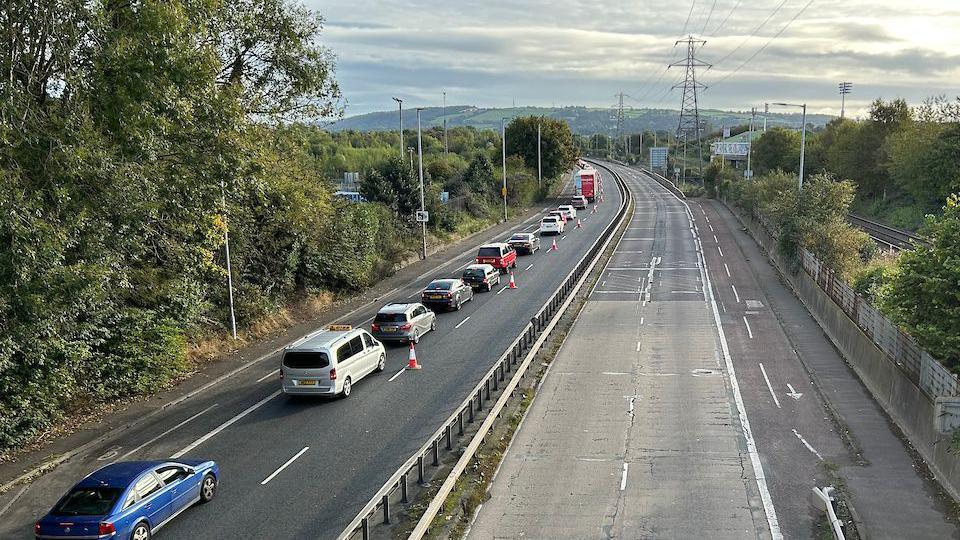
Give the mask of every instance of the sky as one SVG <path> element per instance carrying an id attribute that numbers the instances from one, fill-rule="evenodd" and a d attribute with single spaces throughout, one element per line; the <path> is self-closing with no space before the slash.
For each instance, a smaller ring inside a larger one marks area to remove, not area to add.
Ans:
<path id="1" fill-rule="evenodd" d="M 669 88 L 684 79 L 684 68 L 666 66 L 686 57 L 686 45 L 674 45 L 688 34 L 707 41 L 696 50 L 696 58 L 713 66 L 697 70 L 697 79 L 708 87 L 699 94 L 700 107 L 743 111 L 768 102 L 807 103 L 812 112 L 839 114 L 838 82 L 849 81 L 854 85 L 847 102 L 847 115 L 862 115 L 873 99 L 903 97 L 913 105 L 932 95 L 960 96 L 960 0 L 637 0 L 445 0 L 301 0 L 326 19 L 320 41 L 337 56 L 336 77 L 345 96 L 345 116 L 393 108 L 392 95 L 405 99 L 405 106 L 440 106 L 445 92 L 448 104 L 486 107 L 523 106 L 614 106 L 619 92 L 626 93 L 625 107 L 679 108 L 682 90 Z"/>

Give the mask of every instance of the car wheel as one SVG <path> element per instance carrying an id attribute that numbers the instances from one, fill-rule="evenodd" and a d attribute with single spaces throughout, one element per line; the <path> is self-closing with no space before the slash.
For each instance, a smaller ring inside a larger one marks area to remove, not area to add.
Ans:
<path id="1" fill-rule="evenodd" d="M 410 342 L 415 344 L 419 343 L 419 332 L 418 330 L 414 330 L 413 334 L 410 339 Z"/>
<path id="2" fill-rule="evenodd" d="M 381 354 L 379 358 L 378 364 L 376 370 L 377 372 L 381 372 L 385 370 L 385 355 Z"/>
<path id="3" fill-rule="evenodd" d="M 434 318 L 431 323 L 430 329 L 431 331 L 436 330 L 436 318 Z"/>
<path id="4" fill-rule="evenodd" d="M 455 305 L 455 309 L 456 311 L 460 311 L 462 306 L 462 299 L 458 297 L 458 298 Z"/>
<path id="5" fill-rule="evenodd" d="M 344 399 L 350 396 L 352 389 L 352 385 L 351 380 L 348 376 L 344 381 L 343 389 L 341 395 Z"/>
<path id="6" fill-rule="evenodd" d="M 213 499 L 216 493 L 217 487 L 217 481 L 213 474 L 208 473 L 203 478 L 201 485 L 201 492 L 200 503 L 206 503 Z"/>
<path id="7" fill-rule="evenodd" d="M 149 540 L 151 537 L 151 533 L 149 528 L 146 523 L 139 523 L 134 529 L 131 534 L 131 540 Z"/>
<path id="8" fill-rule="evenodd" d="M 517 265 L 516 261 L 514 261 L 511 266 L 511 268 L 515 269 L 517 266 Z"/>

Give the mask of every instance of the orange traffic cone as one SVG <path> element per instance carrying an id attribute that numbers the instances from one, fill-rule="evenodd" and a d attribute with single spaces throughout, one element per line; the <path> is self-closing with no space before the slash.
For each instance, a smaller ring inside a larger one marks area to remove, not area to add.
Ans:
<path id="1" fill-rule="evenodd" d="M 407 369 L 413 369 L 418 370 L 422 368 L 422 367 L 417 361 L 414 344 L 411 341 L 409 351 L 409 359 Z"/>
<path id="2" fill-rule="evenodd" d="M 558 249 L 557 242 L 556 244 L 556 240 L 554 237 L 553 241 L 550 251 L 557 251 Z"/>
<path id="3" fill-rule="evenodd" d="M 580 218 L 578 218 L 577 221 L 575 229 L 576 228 L 582 228 L 582 224 Z"/>
<path id="4" fill-rule="evenodd" d="M 513 272 L 511 272 L 510 275 L 509 288 L 512 289 L 517 289 L 517 287 L 515 281 Z"/>

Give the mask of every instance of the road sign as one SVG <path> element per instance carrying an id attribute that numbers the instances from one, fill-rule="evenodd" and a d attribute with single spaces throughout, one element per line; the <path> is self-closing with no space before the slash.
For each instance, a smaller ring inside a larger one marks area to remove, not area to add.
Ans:
<path id="1" fill-rule="evenodd" d="M 665 169 L 667 165 L 668 151 L 668 147 L 652 147 L 650 150 L 650 167 L 656 169 Z"/>
<path id="2" fill-rule="evenodd" d="M 429 212 L 427 211 L 416 211 L 416 222 L 421 223 L 425 223 L 429 221 Z"/>
<path id="3" fill-rule="evenodd" d="M 449 192 L 443 190 L 440 194 L 440 200 L 442 204 L 446 204 L 449 200 Z"/>

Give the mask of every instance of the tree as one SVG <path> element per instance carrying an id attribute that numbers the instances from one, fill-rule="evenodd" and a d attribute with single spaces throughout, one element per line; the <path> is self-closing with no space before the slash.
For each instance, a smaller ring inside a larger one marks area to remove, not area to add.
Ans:
<path id="1" fill-rule="evenodd" d="M 900 254 L 892 275 L 880 295 L 880 304 L 883 311 L 906 330 L 925 349 L 955 372 L 960 372 L 960 287 L 956 287 L 960 280 L 960 197 L 951 194 L 940 216 L 928 218 L 931 246 L 919 245 Z"/>
<path id="2" fill-rule="evenodd" d="M 472 192 L 482 195 L 488 195 L 494 192 L 493 165 L 483 152 L 476 154 L 469 165 L 463 176 L 463 181 Z"/>
<path id="3" fill-rule="evenodd" d="M 753 165 L 757 175 L 762 175 L 776 170 L 791 171 L 798 171 L 801 137 L 796 131 L 776 127 L 769 130 L 758 138 L 753 144 L 753 150 L 754 154 Z"/>
<path id="4" fill-rule="evenodd" d="M 567 123 L 542 116 L 515 117 L 506 128 L 507 155 L 520 155 L 527 167 L 534 171 L 537 171 L 537 140 L 538 124 L 541 129 L 541 162 L 543 179 L 552 179 L 568 170 L 576 157 L 576 152 L 572 134 Z"/>
<path id="5" fill-rule="evenodd" d="M 397 156 L 385 162 L 377 169 L 371 170 L 365 177 L 361 184 L 361 192 L 368 200 L 382 203 L 391 208 L 403 219 L 413 220 L 415 211 L 420 209 L 419 179 L 414 177 L 409 166 Z M 425 175 L 425 184 L 427 179 Z"/>
<path id="6" fill-rule="evenodd" d="M 950 194 L 960 192 L 960 123 L 955 122 L 945 124 L 928 122 L 918 123 L 912 124 L 890 135 L 888 142 L 888 156 L 887 169 L 894 184 L 901 186 L 917 201 L 925 212 L 933 212 L 941 200 L 945 200 Z"/>

